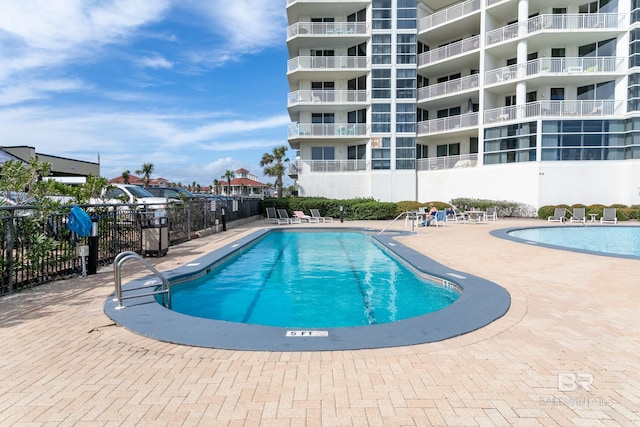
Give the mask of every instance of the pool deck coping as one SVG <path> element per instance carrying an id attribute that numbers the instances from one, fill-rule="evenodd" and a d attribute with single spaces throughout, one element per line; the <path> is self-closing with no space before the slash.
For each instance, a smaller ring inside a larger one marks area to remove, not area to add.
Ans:
<path id="1" fill-rule="evenodd" d="M 333 230 L 356 231 L 369 234 L 387 250 L 419 272 L 452 282 L 462 291 L 460 296 L 453 304 L 438 311 L 394 322 L 365 326 L 330 328 L 305 328 L 277 327 L 199 318 L 173 311 L 161 306 L 151 294 L 122 301 L 124 308 L 119 307 L 114 293 L 104 302 L 105 313 L 119 325 L 147 337 L 170 343 L 233 350 L 276 351 L 329 351 L 366 349 L 412 345 L 439 341 L 468 333 L 485 326 L 504 315 L 510 304 L 508 292 L 496 284 L 482 278 L 446 267 L 397 241 L 397 237 L 409 235 L 408 231 L 394 231 L 378 234 L 379 230 L 369 228 L 321 227 L 305 227 L 303 231 L 317 230 L 322 231 Z M 178 268 L 161 273 L 172 283 L 202 276 L 214 265 L 237 252 L 244 246 L 274 231 L 293 230 L 293 228 L 272 227 L 256 231 Z M 123 288 L 137 289 L 154 282 L 159 285 L 159 279 L 151 275 L 126 283 Z M 131 293 L 140 294 L 145 291 L 139 290 Z"/>

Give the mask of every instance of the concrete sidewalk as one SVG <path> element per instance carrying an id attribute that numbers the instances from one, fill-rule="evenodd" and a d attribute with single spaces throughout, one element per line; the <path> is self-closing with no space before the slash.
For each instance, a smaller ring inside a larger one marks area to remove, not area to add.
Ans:
<path id="1" fill-rule="evenodd" d="M 102 311 L 104 301 L 113 291 L 113 269 L 103 268 L 97 275 L 47 284 L 22 293 L 0 298 L 0 426 L 72 425 L 341 426 L 509 425 L 542 426 L 640 425 L 640 338 L 638 261 L 560 251 L 506 241 L 489 236 L 490 229 L 522 225 L 549 225 L 537 220 L 502 220 L 486 224 L 449 223 L 446 227 L 416 228 L 416 234 L 399 240 L 450 267 L 484 277 L 508 289 L 513 303 L 505 316 L 478 331 L 437 343 L 386 349 L 328 352 L 244 352 L 188 347 L 153 341 L 114 325 Z M 172 269 L 265 225 L 265 221 L 256 222 L 170 248 L 166 258 L 148 258 L 160 271 Z M 134 263 L 124 265 L 123 280 L 148 274 Z M 345 222 L 342 226 L 362 226 L 383 229 L 389 222 Z"/>

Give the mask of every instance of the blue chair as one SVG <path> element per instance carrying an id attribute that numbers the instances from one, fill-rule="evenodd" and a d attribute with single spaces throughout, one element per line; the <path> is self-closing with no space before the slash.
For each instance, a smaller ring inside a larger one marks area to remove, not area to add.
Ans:
<path id="1" fill-rule="evenodd" d="M 447 218 L 446 211 L 444 210 L 438 210 L 436 213 L 435 218 L 433 221 L 435 226 L 438 227 L 441 225 L 446 227 Z"/>

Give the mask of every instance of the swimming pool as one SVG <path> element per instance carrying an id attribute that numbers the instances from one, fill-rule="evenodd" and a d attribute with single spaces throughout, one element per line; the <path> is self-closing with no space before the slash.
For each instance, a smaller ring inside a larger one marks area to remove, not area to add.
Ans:
<path id="1" fill-rule="evenodd" d="M 491 231 L 494 236 L 525 243 L 536 244 L 545 247 L 579 252 L 597 255 L 636 259 L 640 259 L 640 226 L 568 226 L 558 226 L 527 228 L 517 228 Z"/>
<path id="2" fill-rule="evenodd" d="M 439 310 L 392 322 L 350 327 L 283 327 L 208 319 L 184 314 L 169 310 L 158 303 L 150 296 L 128 300 L 126 309 L 117 309 L 117 304 L 112 295 L 104 304 L 105 313 L 119 325 L 139 334 L 162 341 L 186 345 L 237 350 L 291 351 L 342 350 L 402 346 L 438 341 L 464 334 L 482 327 L 501 317 L 509 309 L 510 297 L 506 290 L 494 283 L 473 275 L 451 269 L 438 263 L 395 240 L 397 236 L 415 234 L 408 232 L 388 232 L 377 236 L 374 230 L 341 228 L 339 232 L 348 233 L 358 232 L 368 234 L 378 246 L 422 275 L 442 284 L 449 283 L 462 291 L 455 302 Z M 276 228 L 259 229 L 253 233 L 183 266 L 163 273 L 168 280 L 174 284 L 197 279 L 268 234 L 279 232 Z M 159 280 L 151 275 L 131 282 L 124 287 L 137 287 L 143 284 Z M 322 227 L 321 232 L 337 231 Z M 313 226 L 303 230 L 314 230 Z"/>
<path id="3" fill-rule="evenodd" d="M 247 246 L 218 265 L 205 275 L 189 282 L 173 286 L 171 292 L 172 310 L 188 315 L 218 320 L 271 326 L 303 328 L 329 328 L 359 326 L 393 322 L 439 310 L 453 303 L 460 295 L 459 290 L 449 282 L 425 280 L 373 242 L 371 235 L 357 231 L 336 231 L 276 230 Z"/>

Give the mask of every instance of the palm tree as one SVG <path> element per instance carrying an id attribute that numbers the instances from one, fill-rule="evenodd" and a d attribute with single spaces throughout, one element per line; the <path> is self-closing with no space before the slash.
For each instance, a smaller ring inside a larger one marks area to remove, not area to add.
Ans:
<path id="1" fill-rule="evenodd" d="M 141 178 L 144 184 L 144 188 L 148 187 L 148 186 L 150 179 L 150 175 L 152 174 L 154 166 L 152 163 L 145 163 L 142 165 L 142 169 L 136 170 L 137 175 L 138 174 L 142 174 L 142 178 Z"/>
<path id="2" fill-rule="evenodd" d="M 231 181 L 235 176 L 234 172 L 228 169 L 227 169 L 222 177 L 227 179 L 227 185 L 228 189 L 227 192 L 227 196 L 230 196 L 231 194 Z"/>
<path id="3" fill-rule="evenodd" d="M 128 170 L 124 170 L 126 171 L 122 172 L 122 176 L 124 184 L 129 184 L 130 175 L 130 171 Z"/>
<path id="4" fill-rule="evenodd" d="M 264 174 L 276 178 L 275 183 L 278 198 L 282 198 L 283 194 L 283 187 L 282 178 L 285 173 L 285 166 L 282 162 L 289 162 L 289 158 L 284 158 L 288 147 L 284 146 L 280 146 L 273 149 L 272 153 L 264 153 L 260 162 L 260 166 L 264 168 Z"/>
<path id="5" fill-rule="evenodd" d="M 212 187 L 213 187 L 214 194 L 218 195 L 219 194 L 220 186 L 220 181 L 216 179 L 214 179 L 212 183 Z"/>

